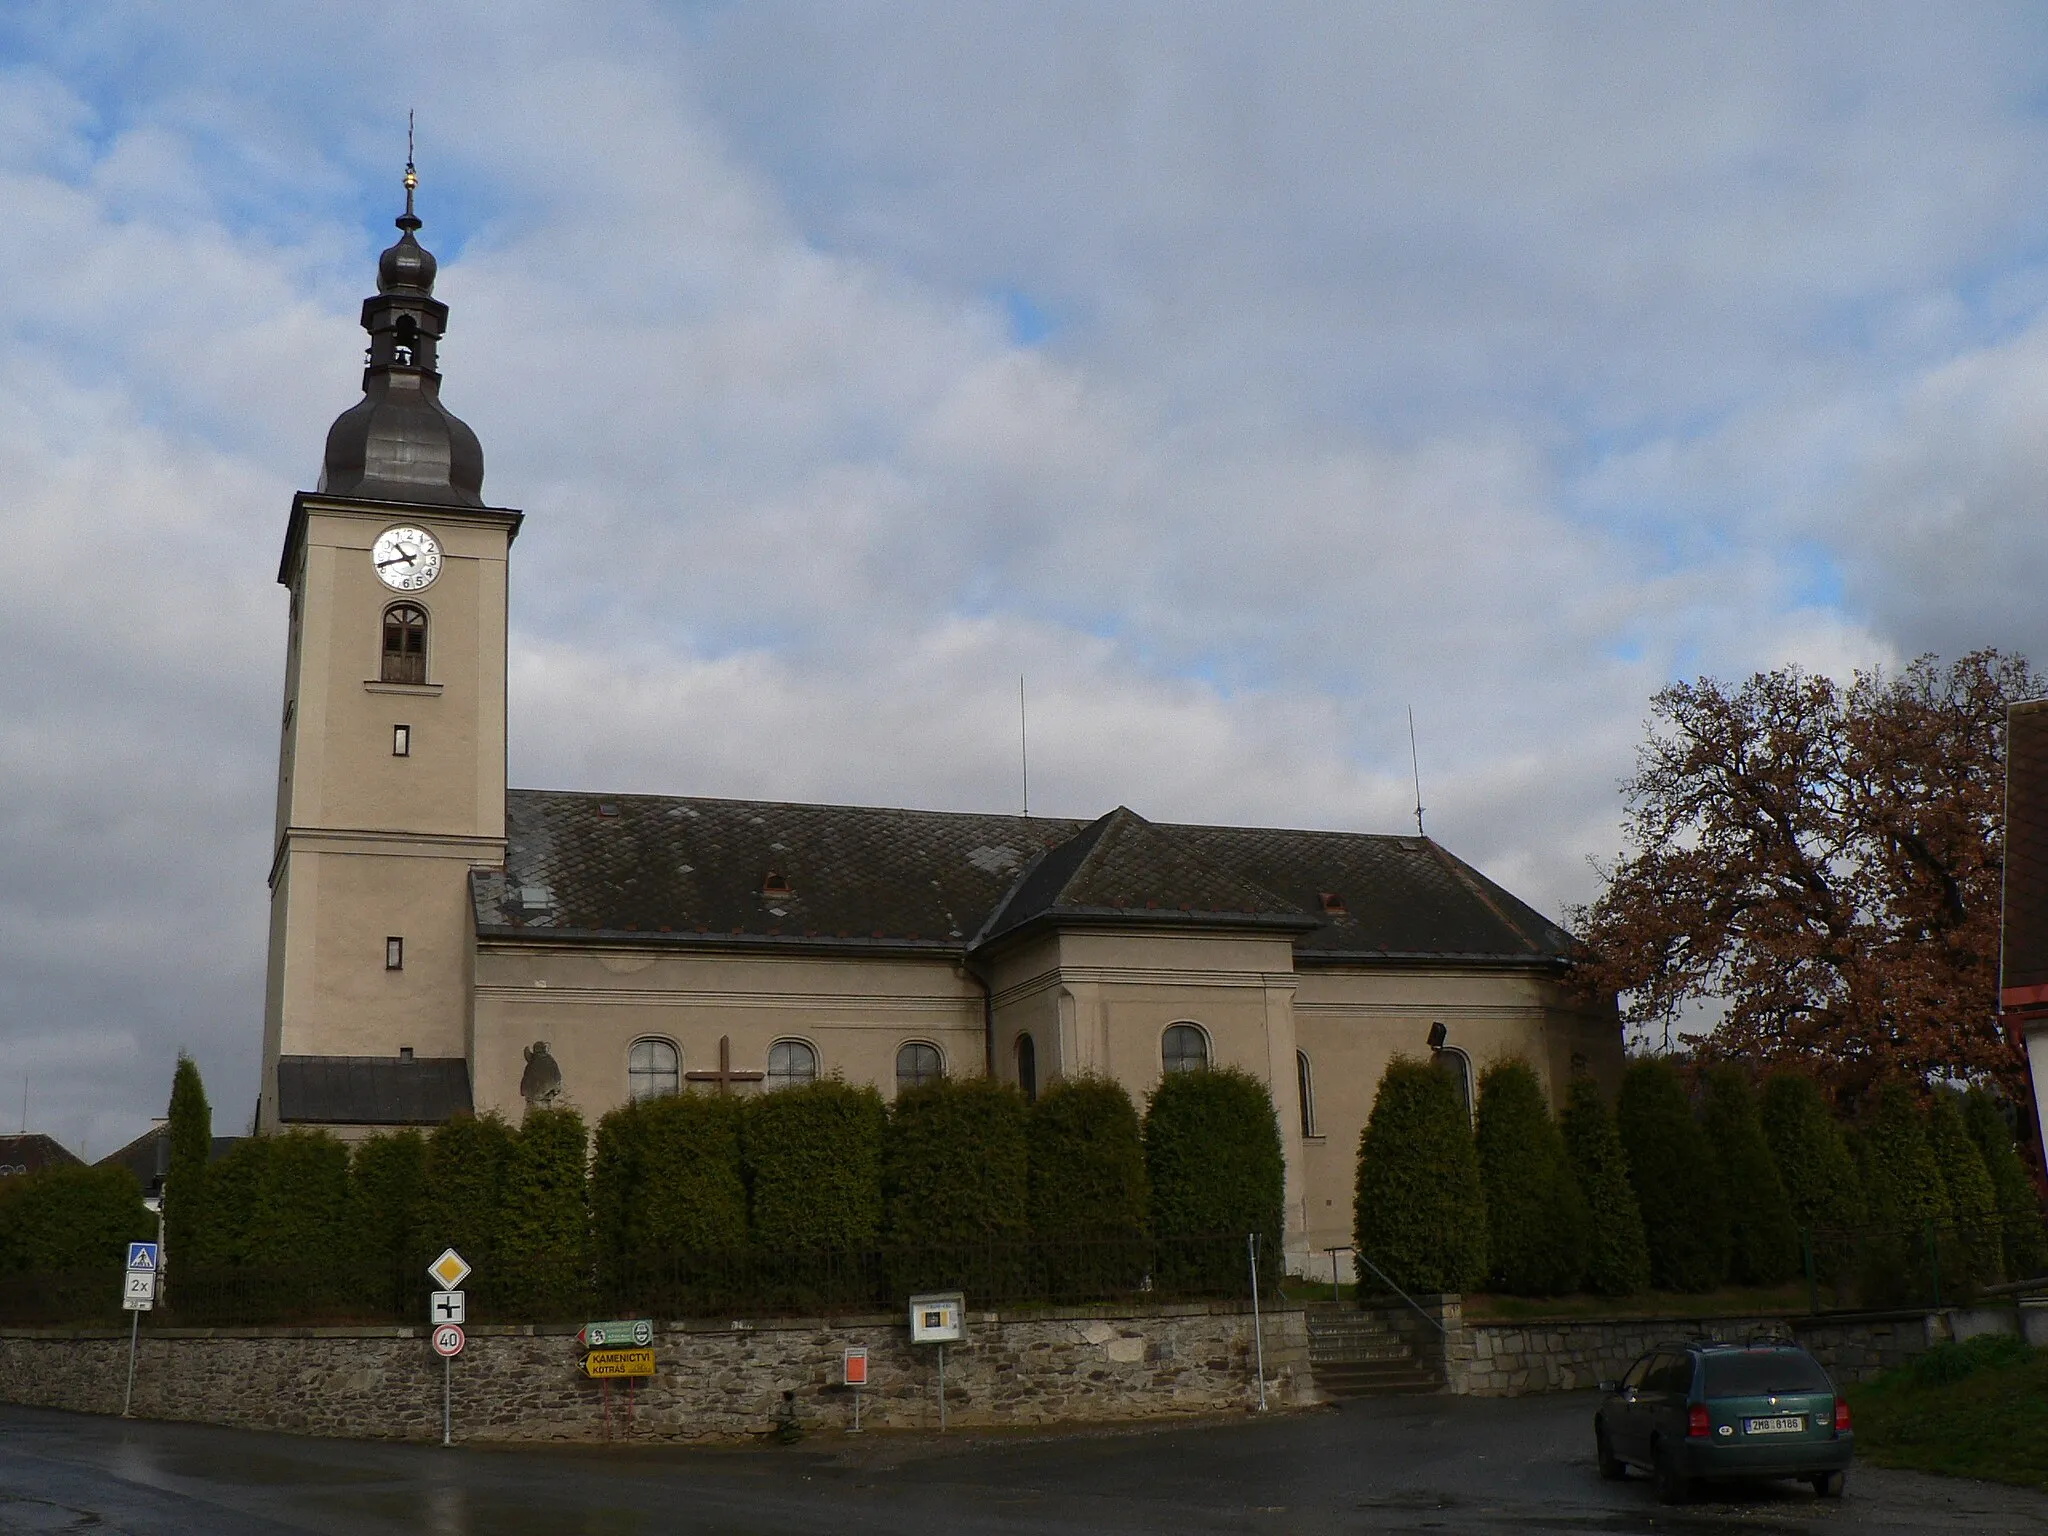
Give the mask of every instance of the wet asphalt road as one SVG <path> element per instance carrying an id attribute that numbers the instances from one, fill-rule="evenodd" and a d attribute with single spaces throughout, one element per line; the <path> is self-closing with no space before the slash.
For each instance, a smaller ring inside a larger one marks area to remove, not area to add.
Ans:
<path id="1" fill-rule="evenodd" d="M 493 1536 L 697 1533 L 1267 1532 L 1652 1532 L 1688 1536 L 1805 1532 L 2048 1533 L 2048 1495 L 1858 1466 L 1841 1503 L 1821 1502 L 1802 1486 L 1766 1484 L 1711 1496 L 1677 1511 L 1658 1507 L 1643 1480 L 1604 1485 L 1591 1464 L 1591 1393 L 1504 1401 L 1446 1398 L 1376 1399 L 1311 1414 L 1147 1430 L 1047 1436 L 860 1437 L 754 1449 L 434 1447 L 346 1442 L 0 1407 L 0 1532 L 148 1536 L 275 1536 L 288 1532 Z"/>

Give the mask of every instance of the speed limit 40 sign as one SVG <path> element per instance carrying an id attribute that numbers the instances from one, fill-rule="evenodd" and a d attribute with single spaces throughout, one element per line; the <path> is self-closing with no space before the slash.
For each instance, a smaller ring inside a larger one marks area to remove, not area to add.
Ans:
<path id="1" fill-rule="evenodd" d="M 465 1333 L 461 1326 L 454 1324 L 442 1324 L 433 1330 L 431 1342 L 435 1352 L 444 1358 L 453 1358 L 463 1351 L 465 1343 Z"/>

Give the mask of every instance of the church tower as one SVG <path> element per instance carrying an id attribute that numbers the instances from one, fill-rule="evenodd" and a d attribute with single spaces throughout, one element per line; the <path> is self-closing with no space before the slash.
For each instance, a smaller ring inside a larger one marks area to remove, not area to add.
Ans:
<path id="1" fill-rule="evenodd" d="M 400 238 L 380 257 L 376 292 L 361 308 L 369 343 L 362 399 L 332 424 L 318 490 L 294 498 L 278 578 L 290 596 L 275 831 L 259 1130 L 314 1123 L 339 1131 L 435 1121 L 468 1104 L 473 965 L 470 872 L 505 860 L 507 557 L 522 514 L 484 504 L 482 451 L 474 432 L 441 404 L 437 353 L 449 311 L 433 294 L 436 259 L 416 241 L 415 173 L 409 162 Z"/>

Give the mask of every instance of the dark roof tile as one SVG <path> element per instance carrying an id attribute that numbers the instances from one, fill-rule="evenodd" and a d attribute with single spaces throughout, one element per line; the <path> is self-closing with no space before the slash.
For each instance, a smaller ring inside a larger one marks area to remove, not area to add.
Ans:
<path id="1" fill-rule="evenodd" d="M 1010 930 L 1031 911 L 1227 914 L 1295 930 L 1302 960 L 1395 959 L 1551 964 L 1571 957 L 1576 944 L 1562 929 L 1424 837 L 1151 823 L 1123 808 L 1097 821 L 753 801 L 514 790 L 507 795 L 507 868 L 473 876 L 476 923 L 485 937 L 763 945 L 842 944 L 965 953 L 978 934 Z M 1342 911 L 1325 910 L 1324 892 L 1340 897 Z"/>

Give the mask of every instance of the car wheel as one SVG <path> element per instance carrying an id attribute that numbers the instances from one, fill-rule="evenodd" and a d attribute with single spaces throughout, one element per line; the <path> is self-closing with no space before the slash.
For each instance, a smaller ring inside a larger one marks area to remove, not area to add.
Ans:
<path id="1" fill-rule="evenodd" d="M 1816 1474 L 1811 1478 L 1811 1483 L 1817 1496 L 1822 1498 L 1837 1499 L 1842 1497 L 1845 1484 L 1845 1473 L 1839 1470 L 1835 1470 Z"/>
<path id="2" fill-rule="evenodd" d="M 1675 1455 L 1660 1444 L 1653 1448 L 1653 1482 L 1656 1495 L 1660 1502 L 1671 1505 L 1685 1503 L 1692 1491 L 1691 1480 L 1680 1471 Z"/>
<path id="3" fill-rule="evenodd" d="M 1596 1427 L 1596 1457 L 1601 1478 L 1611 1481 L 1625 1480 L 1628 1475 L 1628 1468 L 1626 1464 L 1614 1456 L 1605 1427 Z"/>

